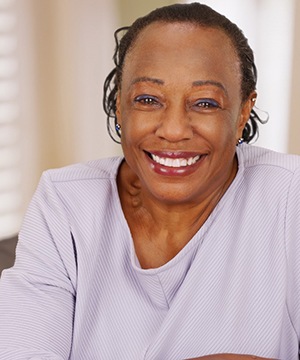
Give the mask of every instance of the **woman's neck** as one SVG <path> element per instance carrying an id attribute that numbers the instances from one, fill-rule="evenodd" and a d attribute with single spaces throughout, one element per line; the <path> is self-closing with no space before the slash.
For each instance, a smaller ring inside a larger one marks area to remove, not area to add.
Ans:
<path id="1" fill-rule="evenodd" d="M 234 178 L 236 172 L 220 187 L 204 197 L 201 201 L 177 204 L 160 201 L 152 196 L 142 187 L 138 178 L 124 161 L 119 171 L 118 182 L 119 194 L 124 214 L 131 232 L 137 256 L 143 268 L 156 267 L 163 265 L 177 255 L 198 231 L 210 215 Z"/>

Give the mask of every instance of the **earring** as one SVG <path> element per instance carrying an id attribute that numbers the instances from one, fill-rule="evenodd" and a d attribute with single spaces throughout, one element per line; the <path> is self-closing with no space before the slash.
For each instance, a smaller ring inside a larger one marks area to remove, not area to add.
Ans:
<path id="1" fill-rule="evenodd" d="M 118 123 L 116 123 L 115 128 L 116 131 L 119 136 L 121 137 L 121 125 Z"/>
<path id="2" fill-rule="evenodd" d="M 240 145 L 244 142 L 244 138 L 242 137 L 240 138 L 239 138 L 236 145 Z"/>

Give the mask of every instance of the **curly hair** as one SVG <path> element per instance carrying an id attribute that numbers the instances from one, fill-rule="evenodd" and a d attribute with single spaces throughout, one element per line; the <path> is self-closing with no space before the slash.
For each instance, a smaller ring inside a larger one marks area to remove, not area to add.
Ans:
<path id="1" fill-rule="evenodd" d="M 154 22 L 163 22 L 167 23 L 182 22 L 195 24 L 199 26 L 220 29 L 231 39 L 240 63 L 241 73 L 241 95 L 242 101 L 245 101 L 256 88 L 257 80 L 257 70 L 255 64 L 253 51 L 249 45 L 247 39 L 237 25 L 233 23 L 227 18 L 206 5 L 198 3 L 192 3 L 190 4 L 175 4 L 155 9 L 147 15 L 139 18 L 130 26 L 123 27 L 116 30 L 114 34 L 116 46 L 113 58 L 115 66 L 106 78 L 104 83 L 103 106 L 105 112 L 107 116 L 107 129 L 109 134 L 114 141 L 119 142 L 120 133 L 117 127 L 116 110 L 116 101 L 117 93 L 121 85 L 123 68 L 126 55 L 133 46 L 140 32 L 147 26 Z M 260 118 L 256 111 L 255 112 L 252 108 L 249 119 L 244 128 L 242 136 L 246 144 L 258 136 L 258 123 L 264 123 L 267 121 Z M 124 35 L 120 37 L 120 33 L 124 33 Z"/>

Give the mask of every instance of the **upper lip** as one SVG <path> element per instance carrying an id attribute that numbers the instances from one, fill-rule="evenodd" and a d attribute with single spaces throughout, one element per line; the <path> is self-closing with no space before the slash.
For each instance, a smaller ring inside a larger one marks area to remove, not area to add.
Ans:
<path id="1" fill-rule="evenodd" d="M 156 155 L 160 157 L 166 158 L 179 159 L 185 158 L 185 159 L 199 155 L 199 156 L 208 154 L 206 153 L 202 153 L 194 151 L 169 151 L 171 150 L 161 151 L 163 150 L 158 151 L 154 150 L 155 151 L 146 151 L 146 153 Z"/>

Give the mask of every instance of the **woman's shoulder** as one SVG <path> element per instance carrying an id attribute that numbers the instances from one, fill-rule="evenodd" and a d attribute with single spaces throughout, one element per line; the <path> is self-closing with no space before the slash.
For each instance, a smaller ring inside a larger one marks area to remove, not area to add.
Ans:
<path id="1" fill-rule="evenodd" d="M 117 175 L 118 169 L 122 161 L 122 157 L 111 157 L 109 158 L 104 158 L 81 163 L 74 164 L 59 168 L 46 170 L 43 174 L 43 177 L 51 178 L 51 182 L 56 183 L 63 182 L 82 181 L 96 179 L 115 179 Z"/>
<path id="2" fill-rule="evenodd" d="M 252 145 L 244 144 L 237 149 L 238 158 L 242 165 L 245 169 L 253 167 L 270 168 L 281 170 L 284 172 L 288 172 L 293 173 L 300 168 L 300 156 L 298 155 L 281 153 L 268 149 Z"/>

